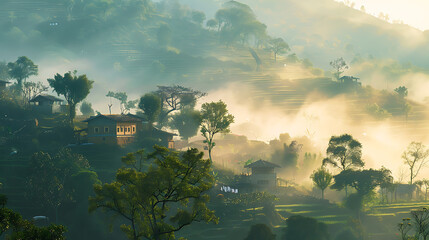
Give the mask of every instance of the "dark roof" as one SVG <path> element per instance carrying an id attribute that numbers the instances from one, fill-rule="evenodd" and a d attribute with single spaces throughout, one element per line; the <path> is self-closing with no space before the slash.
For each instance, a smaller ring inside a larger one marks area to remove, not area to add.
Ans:
<path id="1" fill-rule="evenodd" d="M 155 127 L 153 127 L 152 130 L 153 133 L 156 134 L 171 136 L 177 136 L 177 134 L 164 131 L 159 129 Z"/>
<path id="2" fill-rule="evenodd" d="M 98 114 L 100 115 L 93 116 L 83 121 L 84 122 L 88 122 L 90 121 L 101 117 L 109 119 L 116 122 L 142 122 L 143 120 L 144 119 L 140 117 L 132 114 L 123 115 L 125 114 L 116 114 L 108 115 Z"/>
<path id="3" fill-rule="evenodd" d="M 54 102 L 58 102 L 56 101 L 62 102 L 63 100 L 54 96 L 43 94 L 39 95 L 38 95 L 30 100 L 30 102 L 40 102 L 45 101 Z"/>
<path id="4" fill-rule="evenodd" d="M 6 84 L 11 82 L 8 81 L 0 80 L 0 83 L 6 83 Z"/>
<path id="5" fill-rule="evenodd" d="M 276 164 L 263 160 L 259 160 L 257 161 L 245 166 L 245 168 L 280 168 L 280 166 Z"/>

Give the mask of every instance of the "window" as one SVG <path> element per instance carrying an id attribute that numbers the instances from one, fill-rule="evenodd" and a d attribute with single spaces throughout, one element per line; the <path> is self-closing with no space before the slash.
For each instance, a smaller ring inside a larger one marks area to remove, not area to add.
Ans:
<path id="1" fill-rule="evenodd" d="M 99 128 L 98 127 L 94 127 L 94 132 L 97 133 L 99 132 Z"/>
<path id="2" fill-rule="evenodd" d="M 132 127 L 133 131 L 134 133 L 135 131 L 135 126 Z"/>
<path id="3" fill-rule="evenodd" d="M 128 132 L 130 132 L 130 128 L 128 128 Z"/>
<path id="4" fill-rule="evenodd" d="M 104 130 L 105 133 L 108 133 L 109 132 L 109 128 L 107 127 L 105 127 Z"/>
<path id="5" fill-rule="evenodd" d="M 124 128 L 122 126 L 121 128 L 121 132 L 124 132 Z"/>
<path id="6" fill-rule="evenodd" d="M 120 132 L 120 128 L 118 126 L 117 131 L 118 132 Z"/>
<path id="7" fill-rule="evenodd" d="M 126 133 L 127 132 L 127 128 L 124 128 L 124 132 Z"/>

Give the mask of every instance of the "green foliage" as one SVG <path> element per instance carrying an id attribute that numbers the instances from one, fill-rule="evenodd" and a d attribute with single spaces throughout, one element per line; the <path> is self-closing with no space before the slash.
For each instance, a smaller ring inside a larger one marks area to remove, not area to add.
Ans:
<path id="1" fill-rule="evenodd" d="M 408 232 L 412 229 L 411 219 L 409 218 L 403 218 L 401 223 L 398 224 L 397 228 L 401 235 L 401 240 L 409 240 Z"/>
<path id="2" fill-rule="evenodd" d="M 348 169 L 364 167 L 364 163 L 362 159 L 361 160 L 362 154 L 362 146 L 360 142 L 354 139 L 350 134 L 344 134 L 340 136 L 331 136 L 328 147 L 326 151 L 328 157 L 323 160 L 323 166 L 328 164 L 338 168 L 343 171 Z"/>
<path id="3" fill-rule="evenodd" d="M 227 106 L 224 102 L 220 100 L 219 102 L 204 103 L 201 108 L 201 113 L 202 119 L 201 128 L 200 132 L 205 139 L 204 141 L 207 145 L 209 153 L 209 159 L 212 160 L 211 156 L 211 152 L 214 146 L 215 146 L 214 137 L 217 133 L 226 133 L 230 132 L 230 124 L 234 122 L 234 116 L 228 113 Z"/>
<path id="4" fill-rule="evenodd" d="M 191 137 L 195 136 L 197 133 L 200 125 L 202 121 L 202 118 L 200 112 L 189 108 L 184 108 L 177 114 L 173 115 L 172 120 L 172 124 L 174 128 L 178 129 L 179 133 L 182 138 L 183 139 L 187 140 Z"/>
<path id="5" fill-rule="evenodd" d="M 402 98 L 404 98 L 408 96 L 408 90 L 405 86 L 401 86 L 399 87 L 394 89 L 395 92 Z"/>
<path id="6" fill-rule="evenodd" d="M 286 220 L 286 226 L 284 235 L 282 239 L 287 240 L 293 240 L 297 239 L 304 240 L 329 240 L 329 235 L 327 225 L 323 223 L 319 222 L 315 219 L 310 217 L 306 217 L 299 215 L 293 215 Z"/>
<path id="7" fill-rule="evenodd" d="M 417 239 L 421 239 L 421 238 L 425 240 L 428 239 L 429 235 L 429 210 L 425 207 L 424 207 L 411 211 L 411 217 L 413 224 L 414 229 L 416 234 L 415 233 L 415 238 Z"/>
<path id="8" fill-rule="evenodd" d="M 86 187 L 98 182 L 98 178 L 96 173 L 88 170 L 89 168 L 89 162 L 81 155 L 72 153 L 69 149 L 61 149 L 53 158 L 49 153 L 40 152 L 33 154 L 30 164 L 30 168 L 31 170 L 27 179 L 27 186 L 26 197 L 35 204 L 44 208 L 47 210 L 53 210 L 57 211 L 59 207 L 65 203 L 71 203 L 81 196 L 78 194 L 83 194 L 82 190 Z"/>
<path id="9" fill-rule="evenodd" d="M 118 169 L 115 182 L 94 186 L 96 197 L 90 197 L 90 211 L 94 211 L 99 208 L 107 212 L 112 212 L 115 216 L 122 217 L 128 223 L 121 225 L 121 229 L 129 239 L 135 240 L 144 238 L 157 240 L 164 239 L 174 239 L 174 233 L 195 221 L 216 222 L 218 221 L 212 210 L 207 209 L 208 195 L 204 193 L 213 186 L 214 180 L 211 174 L 211 161 L 203 159 L 203 154 L 196 149 L 190 149 L 182 153 L 171 151 L 163 147 L 155 146 L 155 151 L 147 155 L 142 151 L 124 157 L 123 161 L 129 168 Z M 144 161 L 152 161 L 147 171 L 141 171 L 135 167 L 137 163 L 136 155 L 142 156 Z"/>
<path id="10" fill-rule="evenodd" d="M 333 76 L 336 78 L 338 82 L 340 79 L 341 74 L 347 69 L 349 68 L 349 67 L 343 58 L 341 57 L 342 58 L 338 58 L 330 62 L 330 64 L 334 70 Z"/>
<path id="11" fill-rule="evenodd" d="M 312 179 L 314 183 L 318 188 L 322 190 L 322 199 L 324 199 L 324 190 L 328 187 L 329 187 L 332 181 L 332 175 L 329 171 L 322 167 L 318 169 L 313 172 L 310 178 Z"/>
<path id="12" fill-rule="evenodd" d="M 155 92 L 161 99 L 161 104 L 162 108 L 158 124 L 163 125 L 169 120 L 169 115 L 175 112 L 185 108 L 189 108 L 193 109 L 195 106 L 197 100 L 202 97 L 206 95 L 206 93 L 202 92 L 178 85 L 173 86 L 158 86 L 158 90 Z"/>
<path id="13" fill-rule="evenodd" d="M 230 198 L 228 198 L 224 201 L 229 205 L 233 205 L 235 209 L 236 208 L 244 209 L 261 207 L 266 206 L 273 205 L 275 201 L 279 200 L 273 195 L 267 192 L 253 192 L 251 193 L 241 193 Z"/>
<path id="14" fill-rule="evenodd" d="M 204 21 L 206 18 L 206 16 L 204 12 L 198 11 L 192 11 L 192 21 L 198 24 L 202 25 Z"/>
<path id="15" fill-rule="evenodd" d="M 216 12 L 215 17 L 218 23 L 220 31 L 220 35 L 221 39 L 224 43 L 229 44 L 239 42 L 243 44 L 247 42 L 251 37 L 261 40 L 266 38 L 266 25 L 265 25 L 258 21 L 255 15 L 249 6 L 235 1 L 229 1 L 224 4 L 223 7 Z"/>
<path id="16" fill-rule="evenodd" d="M 92 107 L 92 104 L 88 102 L 85 101 L 81 103 L 80 109 L 81 113 L 86 116 L 92 116 L 94 115 L 94 111 Z"/>
<path id="17" fill-rule="evenodd" d="M 158 95 L 152 93 L 148 93 L 146 94 L 140 98 L 139 107 L 141 109 L 142 109 L 150 124 L 153 124 L 153 122 L 157 121 L 158 118 L 160 113 L 162 104 L 161 99 Z"/>
<path id="18" fill-rule="evenodd" d="M 366 108 L 367 113 L 371 115 L 373 117 L 378 120 L 382 120 L 388 118 L 392 116 L 393 115 L 386 110 L 381 107 L 376 103 L 373 104 L 367 105 Z"/>
<path id="19" fill-rule="evenodd" d="M 410 184 L 414 184 L 413 183 L 414 178 L 418 175 L 420 171 L 423 167 L 428 162 L 429 150 L 421 142 L 411 142 L 407 148 L 407 150 L 403 152 L 402 157 L 403 160 L 404 158 L 404 163 L 409 167 L 410 171 Z"/>
<path id="20" fill-rule="evenodd" d="M 120 101 L 120 108 L 121 114 L 129 113 L 130 109 L 135 108 L 135 106 L 138 101 L 139 100 L 132 100 L 128 101 L 128 97 L 126 93 L 124 92 L 115 92 L 109 91 L 106 96 L 108 97 L 112 97 Z"/>
<path id="21" fill-rule="evenodd" d="M 299 152 L 302 148 L 302 144 L 298 144 L 296 141 L 292 141 L 288 146 L 285 142 L 283 145 L 283 149 L 279 149 L 274 152 L 271 157 L 272 161 L 279 164 L 283 167 L 293 170 L 296 170 L 298 158 L 299 158 Z"/>
<path id="22" fill-rule="evenodd" d="M 22 82 L 29 77 L 33 75 L 37 75 L 38 73 L 38 66 L 34 64 L 32 60 L 25 56 L 21 56 L 14 62 L 9 62 L 7 66 L 8 66 L 9 70 L 9 76 L 17 81 L 18 86 L 21 88 L 22 86 Z"/>
<path id="23" fill-rule="evenodd" d="M 335 240 L 359 240 L 357 236 L 354 234 L 352 230 L 348 229 L 342 231 L 336 236 Z"/>
<path id="24" fill-rule="evenodd" d="M 290 51 L 289 45 L 281 38 L 274 38 L 269 41 L 269 50 L 271 50 L 274 54 L 274 58 L 276 62 L 277 59 L 277 55 L 280 54 Z"/>
<path id="25" fill-rule="evenodd" d="M 9 69 L 7 63 L 5 62 L 0 61 L 0 80 L 6 81 L 7 80 L 11 78 L 11 76 L 9 74 Z"/>
<path id="26" fill-rule="evenodd" d="M 265 224 L 254 224 L 256 225 L 252 225 L 249 232 L 247 236 L 244 240 L 274 240 L 276 239 L 276 235 L 272 233 L 271 229 Z"/>
<path id="27" fill-rule="evenodd" d="M 69 113 L 70 123 L 73 123 L 73 120 L 76 114 L 76 105 L 80 102 L 84 100 L 90 92 L 93 82 L 88 79 L 86 75 L 82 75 L 78 76 L 76 75 L 76 71 L 72 72 L 67 72 L 63 76 L 57 73 L 53 79 L 48 79 L 49 84 L 54 90 L 58 95 L 63 95 L 65 98 L 69 106 Z"/>

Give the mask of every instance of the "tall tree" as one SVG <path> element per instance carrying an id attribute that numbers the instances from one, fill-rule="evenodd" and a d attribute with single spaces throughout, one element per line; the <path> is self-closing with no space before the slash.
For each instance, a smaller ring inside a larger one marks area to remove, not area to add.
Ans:
<path id="1" fill-rule="evenodd" d="M 364 166 L 363 160 L 361 159 L 362 155 L 362 144 L 358 141 L 354 139 L 350 134 L 344 134 L 340 136 L 331 136 L 328 147 L 326 151 L 327 157 L 323 161 L 323 166 L 328 164 L 333 166 L 343 171 L 349 169 L 356 168 L 360 168 Z"/>
<path id="2" fill-rule="evenodd" d="M 173 115 L 172 120 L 172 125 L 178 130 L 180 135 L 182 139 L 187 140 L 191 137 L 197 135 L 200 124 L 201 126 L 202 118 L 200 112 L 196 110 L 194 110 L 190 108 L 184 108 L 177 114 Z"/>
<path id="3" fill-rule="evenodd" d="M 269 41 L 269 48 L 274 54 L 274 59 L 276 63 L 278 53 L 279 54 L 285 53 L 289 51 L 290 51 L 289 45 L 281 38 L 274 38 Z"/>
<path id="4" fill-rule="evenodd" d="M 322 192 L 322 199 L 324 199 L 324 190 L 331 185 L 332 179 L 333 177 L 331 173 L 330 175 L 330 172 L 322 167 L 314 171 L 310 177 L 314 183 Z"/>
<path id="5" fill-rule="evenodd" d="M 217 223 L 218 220 L 213 211 L 209 210 L 206 205 L 209 199 L 205 192 L 212 188 L 214 181 L 211 171 L 211 161 L 203 159 L 203 153 L 194 148 L 182 153 L 174 152 L 163 147 L 155 146 L 155 152 L 145 156 L 143 160 L 151 166 L 145 171 L 140 171 L 137 162 L 138 157 L 129 156 L 122 159 L 128 168 L 122 168 L 117 171 L 115 182 L 94 186 L 96 197 L 90 197 L 90 212 L 99 208 L 107 212 L 111 212 L 116 216 L 122 217 L 128 223 L 121 225 L 121 229 L 129 239 L 138 240 L 143 238 L 156 240 L 167 239 L 173 239 L 176 232 L 195 221 L 213 222 Z"/>
<path id="6" fill-rule="evenodd" d="M 418 175 L 420 171 L 426 164 L 428 162 L 429 150 L 421 142 L 411 142 L 408 147 L 406 151 L 403 152 L 402 157 L 404 159 L 404 163 L 409 167 L 410 171 L 410 184 L 414 184 L 413 183 L 414 178 Z"/>
<path id="7" fill-rule="evenodd" d="M 82 75 L 78 76 L 76 75 L 77 71 L 72 72 L 67 72 L 63 76 L 57 73 L 53 79 L 48 79 L 49 84 L 54 90 L 58 95 L 63 95 L 65 98 L 69 106 L 69 114 L 70 124 L 73 124 L 73 120 L 76 114 L 76 105 L 80 102 L 84 100 L 90 92 L 94 81 L 89 80 L 86 75 Z"/>
<path id="8" fill-rule="evenodd" d="M 33 75 L 38 75 L 38 66 L 34 64 L 34 62 L 27 57 L 25 56 L 21 56 L 14 62 L 10 62 L 8 63 L 9 73 L 10 77 L 16 80 L 17 82 L 18 88 L 21 89 L 23 81 L 24 81 L 29 77 Z"/>
<path id="9" fill-rule="evenodd" d="M 200 131 L 205 139 L 204 141 L 207 145 L 209 156 L 210 161 L 212 161 L 211 153 L 214 146 L 215 146 L 214 137 L 217 133 L 226 133 L 230 132 L 230 124 L 234 122 L 234 116 L 228 113 L 227 106 L 224 102 L 220 100 L 219 102 L 204 103 L 201 108 L 201 112 L 202 120 L 201 129 Z"/>
<path id="10" fill-rule="evenodd" d="M 161 99 L 162 105 L 162 109 L 160 115 L 159 123 L 162 125 L 169 121 L 169 115 L 174 112 L 186 107 L 194 108 L 197 100 L 202 97 L 206 95 L 206 93 L 202 92 L 178 85 L 173 86 L 158 86 L 158 90 L 155 92 Z"/>
<path id="11" fill-rule="evenodd" d="M 120 110 L 121 114 L 129 113 L 129 111 L 133 108 L 135 108 L 136 103 L 137 105 L 138 100 L 132 100 L 128 101 L 128 94 L 127 96 L 126 92 L 115 92 L 109 91 L 106 96 L 108 97 L 112 97 L 120 101 Z"/>
<path id="12" fill-rule="evenodd" d="M 161 109 L 161 100 L 159 96 L 155 94 L 151 93 L 148 93 L 141 97 L 139 104 L 139 108 L 142 109 L 149 122 L 150 126 L 152 126 L 154 122 L 158 119 Z"/>
<path id="13" fill-rule="evenodd" d="M 405 86 L 401 86 L 399 87 L 394 89 L 395 92 L 402 98 L 404 98 L 408 96 L 408 90 Z"/>
<path id="14" fill-rule="evenodd" d="M 94 115 L 94 111 L 92 107 L 92 104 L 88 102 L 85 101 L 81 103 L 80 109 L 81 113 L 86 116 L 92 116 Z"/>
<path id="15" fill-rule="evenodd" d="M 340 76 L 345 70 L 349 68 L 349 67 L 343 58 L 341 57 L 342 58 L 338 58 L 330 62 L 330 65 L 333 67 L 334 71 L 334 76 L 337 80 L 338 81 L 340 80 Z"/>

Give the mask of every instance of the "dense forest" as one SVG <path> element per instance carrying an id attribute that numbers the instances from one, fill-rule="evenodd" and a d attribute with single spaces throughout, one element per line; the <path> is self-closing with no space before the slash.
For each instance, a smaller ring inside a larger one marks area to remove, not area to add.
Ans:
<path id="1" fill-rule="evenodd" d="M 320 240 L 425 239 L 429 236 L 428 181 L 428 95 L 425 87 L 429 81 L 426 51 L 429 45 L 428 34 L 399 22 L 390 22 L 385 16 L 377 18 L 349 4 L 326 0 L 249 1 L 141 0 L 33 0 L 1 0 L 0 6 L 0 239 L 171 239 Z"/>

